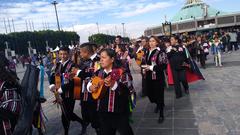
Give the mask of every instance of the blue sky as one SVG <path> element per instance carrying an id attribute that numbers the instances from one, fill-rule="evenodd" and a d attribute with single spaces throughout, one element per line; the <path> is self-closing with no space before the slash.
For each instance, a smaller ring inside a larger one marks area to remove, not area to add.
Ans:
<path id="1" fill-rule="evenodd" d="M 167 20 L 171 20 L 175 13 L 179 11 L 186 1 L 187 0 L 58 0 L 59 4 L 57 5 L 61 27 L 65 30 L 73 30 L 77 32 L 82 37 L 83 41 L 86 41 L 88 36 L 97 32 L 96 22 L 100 23 L 99 24 L 100 32 L 104 33 L 113 34 L 122 34 L 122 28 L 121 23 L 125 22 L 126 34 L 131 37 L 136 37 L 142 35 L 144 30 L 148 27 L 155 26 L 161 24 L 164 20 L 166 14 Z M 34 24 L 34 29 L 37 30 L 45 29 L 48 27 L 55 30 L 57 28 L 56 24 L 56 20 L 53 7 L 50 0 L 0 0 L 0 32 L 5 34 L 4 21 L 5 18 L 6 23 L 8 19 L 14 21 L 16 31 L 22 31 L 26 30 L 26 20 L 28 23 L 28 29 L 30 29 L 29 24 Z M 239 9 L 240 1 L 238 0 L 203 0 L 211 6 L 217 9 L 227 12 L 236 12 L 240 11 Z M 8 27 L 8 32 L 11 30 Z M 12 27 L 11 31 L 13 31 Z"/>

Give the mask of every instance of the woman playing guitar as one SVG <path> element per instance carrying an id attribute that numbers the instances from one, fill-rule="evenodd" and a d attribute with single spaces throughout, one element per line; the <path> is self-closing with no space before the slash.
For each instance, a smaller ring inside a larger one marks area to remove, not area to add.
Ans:
<path id="1" fill-rule="evenodd" d="M 101 134 L 106 135 L 115 135 L 117 130 L 121 135 L 133 135 L 133 132 L 131 127 L 129 123 L 129 96 L 131 92 L 133 89 L 133 87 L 128 85 L 127 76 L 131 76 L 128 72 L 124 71 L 120 66 L 116 65 L 114 61 L 116 61 L 115 59 L 116 53 L 111 49 L 105 49 L 101 51 L 100 56 L 100 63 L 102 68 L 95 73 L 95 76 L 100 78 L 98 83 L 89 82 L 87 86 L 88 91 L 92 93 L 93 93 L 97 92 L 101 87 L 103 92 L 99 98 L 98 101 L 99 102 L 98 109 L 100 120 L 100 130 Z"/>

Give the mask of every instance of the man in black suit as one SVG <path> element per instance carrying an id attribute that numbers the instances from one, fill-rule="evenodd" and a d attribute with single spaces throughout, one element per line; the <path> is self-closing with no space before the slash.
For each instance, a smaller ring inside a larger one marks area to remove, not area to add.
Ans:
<path id="1" fill-rule="evenodd" d="M 60 95 L 60 97 L 57 102 L 60 104 L 62 111 L 62 122 L 64 129 L 65 135 L 68 135 L 69 125 L 70 127 L 70 121 L 77 121 L 82 124 L 83 129 L 81 130 L 86 130 L 83 128 L 85 128 L 83 120 L 74 113 L 75 100 L 73 97 L 73 92 L 74 84 L 72 80 L 69 77 L 74 66 L 73 62 L 70 59 L 70 54 L 69 56 L 70 51 L 68 47 L 61 47 L 59 51 L 59 56 L 61 60 L 59 63 L 57 63 L 51 75 L 50 82 L 50 87 L 49 85 L 50 90 L 56 94 L 55 91 Z M 56 79 L 55 81 L 56 75 L 59 75 L 61 78 L 61 86 L 60 88 L 56 88 Z"/>
<path id="2" fill-rule="evenodd" d="M 97 49 L 96 46 L 98 45 L 91 43 L 85 43 L 80 46 L 80 55 L 83 60 L 83 61 L 79 68 L 80 69 L 77 73 L 78 77 L 79 77 L 83 80 L 82 84 L 81 101 L 81 111 L 84 122 L 88 127 L 89 123 L 96 131 L 97 135 L 101 134 L 100 133 L 100 127 L 98 115 L 97 110 L 97 101 L 93 99 L 91 93 L 88 92 L 87 87 L 88 82 L 90 81 L 92 76 L 94 75 L 95 71 L 99 69 L 100 68 L 100 64 L 99 63 L 100 59 L 97 53 Z M 82 134 L 80 135 L 83 135 L 87 132 L 82 132 Z"/>
<path id="3" fill-rule="evenodd" d="M 171 46 L 167 48 L 167 53 L 169 62 L 171 66 L 173 77 L 174 85 L 176 96 L 177 99 L 182 97 L 181 82 L 183 86 L 185 90 L 186 95 L 187 94 L 189 94 L 189 88 L 188 83 L 186 77 L 186 66 L 190 65 L 188 64 L 189 62 L 185 52 L 185 48 L 180 44 L 179 40 L 180 40 L 177 36 L 173 36 L 172 38 L 171 36 Z"/>

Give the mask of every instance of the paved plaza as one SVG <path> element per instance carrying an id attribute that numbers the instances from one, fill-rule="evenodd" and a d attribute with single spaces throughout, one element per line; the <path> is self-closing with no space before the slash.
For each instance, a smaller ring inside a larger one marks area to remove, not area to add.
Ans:
<path id="1" fill-rule="evenodd" d="M 207 63 L 207 69 L 201 70 L 207 80 L 201 81 L 190 85 L 190 96 L 185 96 L 181 99 L 175 99 L 174 92 L 172 87 L 165 91 L 165 121 L 162 125 L 157 123 L 158 115 L 154 113 L 154 105 L 149 102 L 148 98 L 144 98 L 138 97 L 137 106 L 133 114 L 133 118 L 134 122 L 132 126 L 136 135 L 240 135 L 240 63 L 240 51 L 229 54 L 223 54 L 223 68 L 215 67 L 212 56 L 209 56 Z M 47 135 L 62 135 L 63 129 L 60 116 L 61 112 L 56 106 L 52 104 L 52 94 L 48 90 L 46 77 L 45 90 L 45 96 L 48 100 L 43 106 L 44 111 L 48 119 L 46 123 L 47 127 Z M 134 79 L 134 86 L 139 94 L 141 90 L 141 78 L 139 72 L 139 68 L 134 64 L 132 67 L 132 71 Z M 78 135 L 81 130 L 81 125 L 72 121 L 70 129 L 70 135 Z M 76 102 L 75 111 L 81 117 L 79 102 Z M 18 67 L 18 73 L 21 79 L 24 73 L 24 70 Z M 88 135 L 95 135 L 94 131 L 89 127 Z"/>

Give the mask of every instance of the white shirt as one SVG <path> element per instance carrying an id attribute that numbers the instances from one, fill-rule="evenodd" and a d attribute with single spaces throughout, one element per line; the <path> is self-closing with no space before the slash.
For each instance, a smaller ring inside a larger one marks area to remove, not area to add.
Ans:
<path id="1" fill-rule="evenodd" d="M 136 53 L 137 53 L 143 49 L 143 46 L 140 46 L 137 51 Z"/>
<path id="2" fill-rule="evenodd" d="M 49 87 L 50 91 L 54 92 L 55 86 L 55 84 L 51 84 Z M 66 65 L 66 63 L 71 59 L 68 59 L 68 60 L 62 63 L 62 61 L 59 62 L 64 66 Z M 58 93 L 62 93 L 63 92 L 61 86 L 57 91 Z"/>
<path id="3" fill-rule="evenodd" d="M 66 65 L 66 63 L 71 59 L 68 59 L 68 60 L 62 63 L 62 61 L 59 62 L 64 66 Z"/>
<path id="4" fill-rule="evenodd" d="M 92 61 L 97 55 L 97 53 L 93 54 L 90 58 Z"/>
<path id="5" fill-rule="evenodd" d="M 155 49 L 150 50 L 148 57 L 148 59 L 149 59 L 153 51 L 157 49 L 158 50 L 160 49 L 157 48 L 153 48 Z M 149 68 L 152 72 L 155 65 L 153 65 L 153 62 L 152 64 Z"/>
<path id="6" fill-rule="evenodd" d="M 153 48 L 155 49 L 150 50 L 148 57 L 148 59 L 149 59 L 153 51 L 157 49 L 158 48 Z"/>

